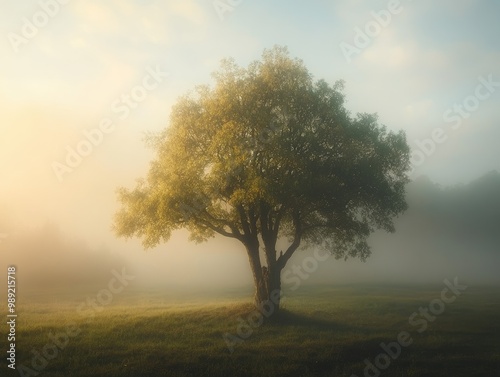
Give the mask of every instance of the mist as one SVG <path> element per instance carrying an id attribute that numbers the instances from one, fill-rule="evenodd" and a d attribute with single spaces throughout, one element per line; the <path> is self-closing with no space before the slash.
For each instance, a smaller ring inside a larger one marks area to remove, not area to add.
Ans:
<path id="1" fill-rule="evenodd" d="M 253 285 L 245 249 L 237 242 L 219 237 L 198 245 L 188 241 L 188 232 L 177 231 L 169 242 L 146 252 L 138 239 L 117 239 L 110 228 L 119 205 L 116 195 L 117 187 L 132 187 L 137 179 L 144 176 L 155 153 L 143 144 L 145 133 L 165 130 L 175 101 L 199 84 L 209 84 L 222 58 L 233 57 L 241 67 L 258 58 L 263 50 L 279 43 L 288 46 L 292 56 L 301 58 L 317 79 L 344 80 L 348 111 L 378 113 L 380 123 L 393 131 L 404 130 L 413 153 L 417 155 L 436 129 L 446 130 L 446 142 L 436 144 L 414 171 L 408 189 L 409 210 L 396 220 L 396 233 L 375 232 L 370 238 L 372 253 L 367 261 L 327 259 L 301 284 L 389 283 L 394 284 L 432 283 L 457 276 L 476 284 L 498 284 L 495 268 L 499 261 L 499 203 L 498 95 L 497 86 L 499 61 L 495 4 L 445 2 L 438 4 L 407 2 L 366 48 L 346 57 L 341 46 L 355 43 L 356 30 L 372 21 L 372 11 L 386 9 L 386 2 L 369 3 L 339 1 L 293 5 L 288 15 L 280 2 L 270 4 L 247 2 L 225 13 L 223 23 L 211 2 L 181 2 L 135 1 L 126 4 L 90 2 L 68 4 L 37 36 L 14 49 L 7 37 L 0 44 L 4 57 L 2 64 L 0 147 L 0 266 L 17 264 L 25 285 L 76 286 L 86 277 L 94 281 L 107 279 L 111 270 L 125 267 L 137 275 L 134 285 L 169 290 L 230 290 Z M 62 178 L 54 173 L 54 162 L 66 162 L 70 148 L 75 148 L 108 117 L 116 127 Z M 152 68 L 168 73 L 127 116 L 113 111 L 113 105 L 141 83 Z M 491 77 L 495 83 L 476 109 L 458 123 L 448 124 L 442 116 L 472 97 L 481 81 Z M 19 34 L 23 19 L 37 13 L 38 3 L 26 4 L 5 4 L 4 21 L 5 29 Z M 316 250 L 299 250 L 284 269 L 300 266 Z M 254 24 L 264 13 L 269 15 L 257 29 Z"/>
<path id="2" fill-rule="evenodd" d="M 365 262 L 356 259 L 338 260 L 322 251 L 304 248 L 293 256 L 282 273 L 284 291 L 291 293 L 301 286 L 319 284 L 334 285 L 357 284 L 437 284 L 445 278 L 458 277 L 469 284 L 480 285 L 499 284 L 498 266 L 500 261 L 500 173 L 492 171 L 467 184 L 443 187 L 422 175 L 407 186 L 408 210 L 395 221 L 396 233 L 376 232 L 370 237 L 371 255 Z M 24 224 L 11 205 L 3 204 L 1 221 L 4 237 L 0 246 L 3 261 L 16 265 L 22 280 L 22 287 L 28 289 L 46 288 L 51 290 L 72 289 L 90 285 L 101 286 L 108 281 L 112 271 L 125 268 L 136 277 L 134 284 L 136 288 L 161 290 L 167 294 L 203 293 L 207 294 L 252 288 L 252 277 L 245 250 L 239 242 L 221 237 L 216 237 L 206 243 L 196 244 L 188 241 L 187 231 L 177 231 L 169 242 L 151 250 L 145 250 L 138 240 L 117 240 L 110 227 L 112 213 L 85 219 L 87 226 L 98 225 L 100 232 L 81 233 L 81 221 L 58 223 L 46 219 L 36 223 L 36 215 Z M 88 198 L 84 216 L 112 206 L 101 203 L 113 199 L 113 193 L 103 189 L 103 196 Z M 277 249 L 286 247 L 286 241 L 280 241 Z"/>

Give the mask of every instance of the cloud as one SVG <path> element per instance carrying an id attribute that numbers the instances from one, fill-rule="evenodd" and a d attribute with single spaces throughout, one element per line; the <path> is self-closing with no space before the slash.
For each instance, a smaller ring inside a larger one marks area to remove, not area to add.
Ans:
<path id="1" fill-rule="evenodd" d="M 179 16 L 190 23 L 198 27 L 206 25 L 207 19 L 206 15 L 202 8 L 196 1 L 192 0 L 184 0 L 181 2 L 170 2 L 168 6 L 174 15 Z"/>
<path id="2" fill-rule="evenodd" d="M 109 3 L 107 4 L 93 0 L 88 0 L 86 1 L 73 3 L 74 10 L 84 24 L 84 31 L 89 32 L 111 34 L 117 34 L 122 30 L 123 20 L 118 16 L 122 13 L 119 9 L 113 8 L 112 9 Z"/>

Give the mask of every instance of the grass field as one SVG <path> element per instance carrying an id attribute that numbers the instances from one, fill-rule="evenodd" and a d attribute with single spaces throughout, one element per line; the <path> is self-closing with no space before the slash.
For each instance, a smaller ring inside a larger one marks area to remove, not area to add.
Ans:
<path id="1" fill-rule="evenodd" d="M 391 362 L 384 370 L 369 370 L 366 375 L 397 376 L 500 376 L 500 298 L 497 288 L 470 287 L 431 321 L 425 331 L 418 333 L 418 327 L 409 324 L 409 316 L 439 297 L 442 287 L 390 287 L 344 286 L 336 287 L 302 287 L 284 299 L 285 312 L 281 324 L 256 327 L 248 338 L 234 347 L 234 352 L 230 353 L 222 334 L 230 333 L 236 336 L 239 324 L 253 309 L 247 292 L 236 292 L 219 296 L 212 301 L 206 296 L 176 299 L 160 292 L 127 291 L 116 296 L 108 305 L 78 313 L 75 308 L 94 292 L 85 290 L 69 295 L 50 293 L 26 295 L 19 299 L 16 347 L 17 366 L 24 365 L 40 376 L 70 376 L 74 377 L 105 376 L 293 376 L 365 376 L 365 358 L 374 363 L 383 350 L 380 344 L 395 342 L 401 330 L 411 334 L 412 344 L 401 348 L 401 354 L 393 359 L 380 355 L 378 362 Z M 62 347 L 54 357 L 54 345 L 48 334 L 64 334 L 71 323 L 80 333 L 58 337 Z M 37 351 L 43 355 L 44 347 L 51 359 L 44 368 L 33 369 L 32 360 Z M 0 362 L 1 376 L 20 375 L 33 375 L 29 370 L 15 371 L 8 368 L 4 356 Z"/>

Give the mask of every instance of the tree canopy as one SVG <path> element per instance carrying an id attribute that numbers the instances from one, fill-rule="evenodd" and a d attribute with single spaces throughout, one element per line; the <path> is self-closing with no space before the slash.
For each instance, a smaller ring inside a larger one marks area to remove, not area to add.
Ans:
<path id="1" fill-rule="evenodd" d="M 231 59 L 223 60 L 220 70 L 213 74 L 214 85 L 200 85 L 191 93 L 180 98 L 172 110 L 169 127 L 147 140 L 157 153 L 146 179 L 140 180 L 134 189 L 119 188 L 119 196 L 122 206 L 115 218 L 115 230 L 120 236 L 141 238 L 145 247 L 153 247 L 168 240 L 175 229 L 186 228 L 190 233 L 191 239 L 197 242 L 205 241 L 217 234 L 237 239 L 245 245 L 256 282 L 263 277 L 260 271 L 264 265 L 279 278 L 279 272 L 300 245 L 322 247 L 333 253 L 338 258 L 358 257 L 364 261 L 371 252 L 366 238 L 376 229 L 394 231 L 393 218 L 406 209 L 405 188 L 409 166 L 409 149 L 403 132 L 394 133 L 379 125 L 375 114 L 351 115 L 344 106 L 343 81 L 331 85 L 321 79 L 316 82 L 301 60 L 292 58 L 285 47 L 276 47 L 264 51 L 262 58 L 243 69 Z M 287 239 L 290 245 L 279 256 L 276 251 L 276 241 Z M 259 249 L 266 258 L 261 262 Z"/>

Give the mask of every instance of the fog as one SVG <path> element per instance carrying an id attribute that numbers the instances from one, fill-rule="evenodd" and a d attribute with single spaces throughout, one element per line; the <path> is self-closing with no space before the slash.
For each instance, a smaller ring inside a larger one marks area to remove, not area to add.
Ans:
<path id="1" fill-rule="evenodd" d="M 31 38 L 16 46 L 6 37 L 1 40 L 0 82 L 0 278 L 8 266 L 16 264 L 21 287 L 54 289 L 107 282 L 112 270 L 125 268 L 136 276 L 134 286 L 169 291 L 218 291 L 251 287 L 252 279 L 245 250 L 237 241 L 217 237 L 199 246 L 189 242 L 186 231 L 175 232 L 169 242 L 145 252 L 139 240 L 116 239 L 110 227 L 119 205 L 116 196 L 117 187 L 133 187 L 137 178 L 144 177 L 154 154 L 142 141 L 146 132 L 158 132 L 168 126 L 170 112 L 177 99 L 200 84 L 209 84 L 222 58 L 233 57 L 241 67 L 260 58 L 263 50 L 277 44 L 288 46 L 291 56 L 300 58 L 315 77 L 331 83 L 345 79 L 346 108 L 351 112 L 379 113 L 379 121 L 392 131 L 405 130 L 415 164 L 408 190 L 409 211 L 396 220 L 396 233 L 375 232 L 370 238 L 372 254 L 367 261 L 326 259 L 315 265 L 310 258 L 316 250 L 299 250 L 284 270 L 305 266 L 312 271 L 300 284 L 350 284 L 354 283 L 431 284 L 457 276 L 473 284 L 499 284 L 500 228 L 500 164 L 498 103 L 500 68 L 498 2 L 406 2 L 367 44 L 348 57 L 341 46 L 356 44 L 356 31 L 374 23 L 373 12 L 387 9 L 387 1 L 359 2 L 348 1 L 297 3 L 246 1 L 220 16 L 211 2 L 141 0 L 102 2 L 93 0 L 69 3 Z M 22 33 L 23 19 L 30 19 L 40 10 L 38 1 L 5 3 L 0 16 L 5 32 Z M 65 163 L 74 149 L 109 118 L 115 127 L 95 143 L 90 151 L 63 174 L 55 172 L 54 163 Z M 142 84 L 151 70 L 159 70 L 157 86 L 139 103 L 130 104 L 126 112 L 116 110 L 117 103 L 123 106 L 123 97 Z M 437 129 L 441 131 L 439 141 L 429 142 Z M 457 115 L 457 105 L 471 109 Z"/>
<path id="2" fill-rule="evenodd" d="M 410 209 L 396 221 L 396 233 L 375 232 L 371 237 L 372 255 L 366 263 L 351 262 L 344 267 L 341 261 L 328 261 L 333 266 L 325 267 L 316 277 L 324 282 L 328 282 L 328 275 L 337 281 L 366 282 L 387 282 L 399 284 L 428 283 L 438 283 L 446 277 L 450 278 L 458 277 L 473 284 L 498 284 L 500 280 L 498 269 L 500 258 L 500 173 L 493 171 L 468 184 L 452 187 L 442 188 L 425 177 L 420 177 L 408 185 L 407 199 Z"/>
<path id="3" fill-rule="evenodd" d="M 479 285 L 500 283 L 498 268 L 500 260 L 500 173 L 492 171 L 467 184 L 453 187 L 441 187 L 423 175 L 407 186 L 408 211 L 397 219 L 395 233 L 375 232 L 370 238 L 372 254 L 365 263 L 355 259 L 337 260 L 323 251 L 305 248 L 296 252 L 283 271 L 283 289 L 292 292 L 303 285 L 318 284 L 342 285 L 347 284 L 439 284 L 442 280 L 457 277 L 471 284 Z M 163 290 L 167 293 L 186 292 L 219 292 L 252 287 L 252 278 L 245 250 L 239 242 L 219 237 L 198 245 L 188 242 L 188 232 L 177 231 L 169 242 L 152 250 L 145 251 L 137 240 L 116 240 L 110 228 L 111 216 L 99 216 L 75 222 L 81 227 L 81 221 L 92 229 L 93 224 L 103 226 L 103 237 L 82 235 L 71 223 L 56 223 L 44 220 L 35 225 L 37 216 L 30 219 L 31 228 L 19 218 L 11 203 L 2 205 L 1 225 L 5 235 L 0 246 L 3 265 L 17 265 L 21 287 L 28 289 L 58 289 L 107 284 L 113 270 L 120 271 L 124 269 L 135 276 L 134 285 L 138 288 Z M 87 200 L 85 215 L 107 207 L 93 196 Z M 284 248 L 287 243 L 281 242 L 280 246 Z"/>

